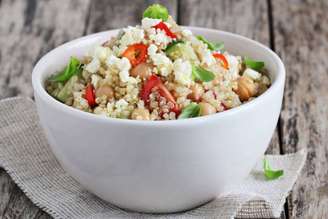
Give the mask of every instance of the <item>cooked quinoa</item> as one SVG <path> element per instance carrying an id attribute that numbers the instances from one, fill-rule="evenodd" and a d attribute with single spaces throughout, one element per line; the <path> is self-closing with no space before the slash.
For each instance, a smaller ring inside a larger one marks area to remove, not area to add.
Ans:
<path id="1" fill-rule="evenodd" d="M 48 93 L 58 100 L 72 107 L 102 116 L 116 118 L 142 120 L 171 120 L 188 118 L 218 113 L 236 107 L 259 96 L 270 86 L 271 82 L 266 73 L 265 67 L 263 62 L 231 54 L 223 49 L 223 43 L 211 43 L 202 36 L 195 36 L 192 32 L 177 25 L 163 6 L 156 4 L 147 8 L 140 25 L 134 27 L 130 26 L 121 30 L 118 35 L 97 46 L 81 60 L 72 57 L 68 65 L 60 72 L 49 77 L 46 81 L 46 89 Z"/>

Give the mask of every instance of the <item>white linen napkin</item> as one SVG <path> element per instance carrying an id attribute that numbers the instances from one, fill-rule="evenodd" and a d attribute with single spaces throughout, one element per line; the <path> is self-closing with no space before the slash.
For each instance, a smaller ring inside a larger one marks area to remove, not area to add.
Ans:
<path id="1" fill-rule="evenodd" d="M 180 218 L 266 218 L 279 217 L 281 213 L 285 200 L 305 162 L 306 156 L 306 151 L 302 150 L 294 154 L 282 155 L 270 155 L 266 156 L 272 167 L 284 170 L 284 176 L 276 180 L 268 181 L 264 178 L 261 159 L 244 182 L 240 185 L 231 186 L 229 193 L 222 195 L 215 200 L 197 208 L 185 212 L 170 214 L 144 214 L 120 209 L 96 197 L 84 189 L 62 169 L 49 148 L 47 141 L 40 126 L 34 102 L 29 99 L 16 97 L 0 101 L 0 166 L 4 168 L 16 183 L 33 203 L 55 218 Z"/>

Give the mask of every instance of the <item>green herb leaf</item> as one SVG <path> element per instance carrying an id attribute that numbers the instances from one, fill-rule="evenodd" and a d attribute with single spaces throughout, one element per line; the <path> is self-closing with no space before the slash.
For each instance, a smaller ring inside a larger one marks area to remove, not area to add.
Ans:
<path id="1" fill-rule="evenodd" d="M 224 52 L 224 43 L 222 42 L 218 43 L 214 43 L 215 47 L 215 51 L 221 51 L 221 53 Z"/>
<path id="2" fill-rule="evenodd" d="M 284 171 L 282 170 L 272 170 L 270 166 L 268 161 L 265 159 L 264 158 L 263 163 L 264 174 L 267 180 L 273 180 L 278 178 L 284 174 Z"/>
<path id="3" fill-rule="evenodd" d="M 192 103 L 190 104 L 184 108 L 178 118 L 179 119 L 183 119 L 195 117 L 199 116 L 200 107 L 199 105 L 195 103 Z"/>
<path id="4" fill-rule="evenodd" d="M 50 77 L 49 80 L 49 81 L 60 82 L 65 82 L 69 80 L 73 75 L 77 74 L 82 70 L 80 62 L 77 58 L 73 57 L 71 57 L 69 64 L 66 66 L 64 70 L 56 75 Z"/>
<path id="5" fill-rule="evenodd" d="M 146 17 L 154 19 L 163 19 L 161 20 L 166 21 L 168 18 L 169 13 L 167 8 L 162 5 L 158 4 L 152 4 L 154 5 L 150 5 L 144 12 L 143 15 L 144 19 Z"/>
<path id="6" fill-rule="evenodd" d="M 244 63 L 246 66 L 247 67 L 252 69 L 258 71 L 262 70 L 265 65 L 266 64 L 262 61 L 258 61 L 250 59 L 246 57 L 244 59 Z"/>
<path id="7" fill-rule="evenodd" d="M 199 66 L 192 66 L 192 74 L 194 78 L 200 80 L 204 82 L 208 82 L 213 80 L 215 77 L 214 73 L 212 73 L 212 72 L 205 69 Z"/>
<path id="8" fill-rule="evenodd" d="M 184 43 L 185 42 L 181 40 L 178 40 L 174 41 L 168 45 L 167 46 L 164 51 L 164 52 L 168 52 L 171 48 L 180 43 Z"/>
<path id="9" fill-rule="evenodd" d="M 210 49 L 212 51 L 220 51 L 224 49 L 224 45 L 221 41 L 221 43 L 212 43 L 210 42 L 204 37 L 200 35 L 196 36 L 196 38 L 206 44 L 209 50 Z"/>

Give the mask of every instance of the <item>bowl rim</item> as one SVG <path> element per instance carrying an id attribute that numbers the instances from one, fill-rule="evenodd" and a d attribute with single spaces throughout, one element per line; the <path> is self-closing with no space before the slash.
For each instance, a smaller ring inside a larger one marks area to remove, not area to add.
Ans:
<path id="1" fill-rule="evenodd" d="M 35 96 L 37 94 L 40 98 L 52 107 L 56 108 L 63 113 L 66 113 L 81 119 L 91 120 L 104 123 L 113 123 L 138 126 L 162 126 L 166 127 L 186 125 L 196 125 L 211 120 L 234 115 L 253 107 L 262 102 L 265 98 L 269 98 L 272 93 L 279 91 L 285 82 L 285 68 L 283 62 L 276 53 L 266 46 L 256 41 L 241 35 L 225 31 L 201 27 L 187 26 L 182 26 L 191 30 L 210 32 L 214 34 L 226 35 L 228 37 L 232 37 L 239 38 L 252 44 L 254 44 L 269 54 L 273 59 L 275 65 L 277 65 L 277 74 L 275 79 L 269 88 L 262 94 L 256 98 L 248 102 L 234 108 L 221 112 L 205 116 L 198 117 L 178 120 L 163 120 L 149 121 L 125 119 L 106 117 L 83 111 L 72 107 L 60 102 L 47 93 L 41 82 L 42 74 L 39 69 L 53 52 L 73 45 L 91 38 L 119 31 L 121 29 L 114 29 L 86 35 L 65 43 L 51 50 L 39 59 L 32 71 L 32 84 Z"/>

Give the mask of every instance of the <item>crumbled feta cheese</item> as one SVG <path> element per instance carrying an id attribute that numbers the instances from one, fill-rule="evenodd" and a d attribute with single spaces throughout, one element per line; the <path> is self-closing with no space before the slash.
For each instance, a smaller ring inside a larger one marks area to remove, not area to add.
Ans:
<path id="1" fill-rule="evenodd" d="M 127 103 L 124 99 L 119 99 L 121 100 L 116 101 L 115 106 L 115 108 L 123 111 L 128 105 L 128 101 Z"/>
<path id="2" fill-rule="evenodd" d="M 165 48 L 172 40 L 172 39 L 166 35 L 166 33 L 162 30 L 158 30 L 160 29 L 156 30 L 154 34 L 149 34 L 149 39 L 153 41 L 155 43 L 153 44 L 159 45 L 163 45 Z"/>
<path id="3" fill-rule="evenodd" d="M 177 59 L 173 64 L 173 69 L 175 77 L 175 80 L 179 83 L 183 85 L 189 86 L 192 82 L 192 67 L 189 61 L 184 61 L 181 59 Z"/>
<path id="4" fill-rule="evenodd" d="M 194 37 L 190 37 L 191 44 L 194 49 L 198 55 L 198 56 L 200 59 L 202 64 L 207 64 L 205 65 L 209 66 L 216 63 L 216 61 L 212 54 L 212 52 L 206 47 L 208 46 L 196 38 Z"/>
<path id="5" fill-rule="evenodd" d="M 157 68 L 159 72 L 162 76 L 168 76 L 172 71 L 173 65 L 171 60 L 165 55 L 160 53 L 156 53 L 157 49 L 157 48 L 155 45 L 151 44 L 148 48 L 148 54 L 151 59 L 153 63 Z"/>
<path id="6" fill-rule="evenodd" d="M 100 62 L 98 58 L 93 58 L 91 62 L 90 63 L 86 65 L 85 69 L 89 72 L 92 73 L 96 73 L 100 67 Z"/>
<path id="7" fill-rule="evenodd" d="M 99 59 L 101 61 L 105 61 L 112 52 L 110 49 L 111 48 L 100 46 L 96 46 L 94 50 L 92 56 Z"/>
<path id="8" fill-rule="evenodd" d="M 201 50 L 201 58 L 202 62 L 208 65 L 209 66 L 215 63 L 216 61 L 212 54 L 210 50 L 206 49 L 207 50 L 203 49 L 205 50 Z"/>
<path id="9" fill-rule="evenodd" d="M 161 22 L 161 19 L 155 19 L 144 17 L 146 18 L 143 18 L 141 22 L 142 24 L 142 28 L 146 30 L 150 28 L 151 28 L 156 25 L 160 22 Z"/>
<path id="10" fill-rule="evenodd" d="M 187 29 L 183 29 L 182 32 L 182 34 L 183 36 L 188 38 L 188 37 L 192 36 L 192 32 L 191 31 Z"/>
<path id="11" fill-rule="evenodd" d="M 129 26 L 128 28 L 124 28 L 124 33 L 121 38 L 119 42 L 120 45 L 118 49 L 119 50 L 118 52 L 120 55 L 123 51 L 124 52 L 128 45 L 136 44 L 137 43 L 141 43 L 144 39 L 144 30 L 136 27 L 133 27 Z"/>
<path id="12" fill-rule="evenodd" d="M 248 68 L 244 71 L 243 75 L 245 76 L 249 76 L 248 77 L 254 80 L 259 80 L 261 78 L 261 74 L 258 72 L 252 69 Z"/>
<path id="13" fill-rule="evenodd" d="M 131 67 L 130 61 L 126 58 L 124 56 L 121 60 L 121 62 L 117 63 L 117 67 L 121 70 L 120 71 L 119 75 L 122 82 L 127 82 L 129 79 L 129 71 Z"/>
<path id="14" fill-rule="evenodd" d="M 120 59 L 115 56 L 111 55 L 107 60 L 107 64 L 109 67 L 113 67 L 118 69 L 119 73 L 120 80 L 123 82 L 128 82 L 129 80 L 129 71 L 131 67 L 130 61 L 126 58 L 124 57 Z"/>
<path id="15" fill-rule="evenodd" d="M 75 108 L 80 109 L 85 111 L 89 109 L 89 105 L 86 99 L 83 98 L 83 92 L 73 92 L 73 99 L 74 97 L 73 105 Z"/>
<path id="16" fill-rule="evenodd" d="M 99 79 L 100 81 L 101 77 L 100 76 L 96 74 L 92 74 L 91 77 L 91 84 L 92 84 L 94 88 L 98 88 Z"/>
<path id="17" fill-rule="evenodd" d="M 149 56 L 155 55 L 157 51 L 158 48 L 154 45 L 152 44 L 148 47 L 147 51 Z"/>
<path id="18" fill-rule="evenodd" d="M 239 73 L 239 62 L 237 58 L 235 56 L 231 55 L 225 55 L 226 58 L 228 62 L 229 66 L 229 72 L 233 79 L 238 77 Z"/>

